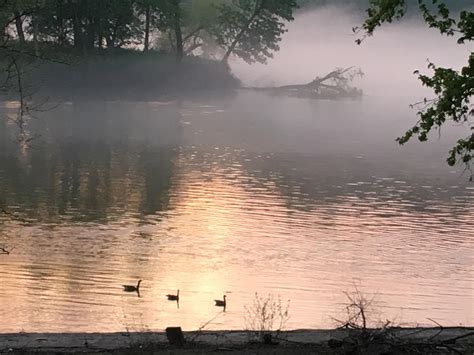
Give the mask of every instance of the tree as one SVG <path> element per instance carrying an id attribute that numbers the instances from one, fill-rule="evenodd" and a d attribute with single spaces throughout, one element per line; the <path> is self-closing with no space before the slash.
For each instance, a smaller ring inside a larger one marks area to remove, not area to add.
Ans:
<path id="1" fill-rule="evenodd" d="M 182 10 L 183 40 L 184 54 L 191 54 L 196 50 L 200 48 L 202 52 L 203 52 L 215 43 L 210 31 L 219 13 L 218 7 L 222 2 L 222 0 L 187 0 L 183 2 Z"/>
<path id="2" fill-rule="evenodd" d="M 25 37 L 23 29 L 23 21 L 22 16 L 18 10 L 16 10 L 15 13 L 15 23 L 16 29 L 20 43 L 23 44 L 25 43 Z"/>
<path id="3" fill-rule="evenodd" d="M 163 45 L 174 52 L 179 60 L 189 54 L 203 53 L 208 49 L 215 49 L 218 44 L 225 52 L 223 60 L 225 63 L 232 53 L 249 62 L 265 62 L 267 58 L 272 56 L 272 52 L 279 49 L 278 44 L 285 29 L 285 22 L 293 19 L 292 12 L 297 0 L 102 0 L 1 0 L 5 5 L 0 10 L 0 17 L 5 16 L 7 25 L 3 27 L 2 35 L 27 47 L 34 47 L 36 57 L 49 46 L 54 45 L 62 49 L 72 46 L 80 53 L 86 54 L 95 48 L 118 48 L 129 47 L 133 48 L 142 43 L 144 52 L 150 49 L 151 33 L 158 33 L 159 45 Z"/>
<path id="4" fill-rule="evenodd" d="M 226 50 L 221 62 L 227 63 L 231 53 L 236 55 L 249 63 L 259 62 L 266 63 L 267 58 L 271 58 L 273 52 L 279 50 L 278 43 L 281 39 L 282 34 L 286 31 L 284 21 L 293 21 L 292 11 L 297 5 L 295 0 L 234 0 L 230 3 L 225 3 L 218 6 L 220 13 L 212 30 L 217 43 Z"/>
<path id="5" fill-rule="evenodd" d="M 21 0 L 17 1 L 9 0 L 3 0 L 3 3 L 0 4 L 0 18 L 2 34 L 1 35 L 5 36 L 5 35 L 11 39 L 11 34 L 9 34 L 7 29 L 10 25 L 14 24 L 18 40 L 22 46 L 25 42 L 25 35 L 23 27 L 25 18 L 33 13 L 36 8 L 36 0 Z"/>
<path id="6" fill-rule="evenodd" d="M 181 61 L 184 56 L 191 53 L 196 49 L 203 45 L 202 36 L 214 17 L 215 9 L 213 5 L 215 0 L 161 0 L 157 13 L 156 27 L 164 34 L 168 35 L 169 44 L 171 48 L 176 54 L 178 60 Z"/>
<path id="7" fill-rule="evenodd" d="M 433 90 L 436 97 L 432 99 L 425 98 L 422 102 L 414 105 L 418 110 L 419 121 L 396 141 L 403 145 L 415 136 L 422 142 L 428 140 L 428 134 L 433 130 L 439 130 L 448 120 L 466 125 L 468 130 L 467 136 L 459 139 L 454 147 L 449 151 L 447 162 L 451 167 L 461 161 L 471 173 L 470 182 L 474 178 L 470 166 L 474 149 L 474 107 L 471 101 L 474 94 L 474 52 L 470 51 L 467 65 L 459 70 L 448 68 L 438 67 L 433 63 L 429 63 L 428 68 L 433 71 L 432 76 L 421 74 L 417 70 L 415 73 L 423 85 Z M 461 45 L 474 40 L 474 13 L 469 10 L 461 10 L 457 16 L 453 16 L 445 1 L 435 0 L 418 0 L 418 8 L 428 26 L 436 29 L 444 35 L 457 37 L 457 42 Z M 367 37 L 372 35 L 377 27 L 385 23 L 402 18 L 406 12 L 406 0 L 371 0 L 370 5 L 367 11 L 368 16 L 362 27 Z M 361 44 L 362 39 L 358 39 L 356 43 Z"/>
<path id="8" fill-rule="evenodd" d="M 159 5 L 159 0 L 139 0 L 137 3 L 138 11 L 144 13 L 145 20 L 144 35 L 144 46 L 143 51 L 148 51 L 150 46 L 150 33 L 152 24 L 154 17 L 155 12 L 156 14 L 158 3 Z"/>
<path id="9" fill-rule="evenodd" d="M 155 7 L 154 6 L 153 20 L 155 27 L 163 33 L 168 33 L 170 41 L 171 47 L 175 50 L 178 60 L 181 61 L 184 56 L 182 28 L 182 15 L 181 0 L 159 0 L 155 1 L 149 0 L 142 1 L 146 6 L 141 5 L 140 7 L 145 7 L 145 10 L 150 1 L 154 3 Z M 147 41 L 147 34 L 150 30 L 149 26 L 147 30 L 147 22 L 152 20 L 150 11 L 150 18 L 145 14 L 145 50 L 147 50 L 149 43 L 149 38 Z"/>
<path id="10" fill-rule="evenodd" d="M 39 32 L 35 35 L 41 34 L 42 37 L 47 38 L 51 41 L 55 41 L 57 44 L 62 46 L 70 44 L 70 35 L 73 29 L 69 27 L 71 26 L 75 8 L 65 0 L 46 0 L 48 1 L 43 1 L 42 6 L 37 6 L 32 14 L 32 18 L 28 28 L 29 32 Z M 74 40 L 76 44 L 76 36 Z M 77 42 L 81 42 L 78 39 Z"/>
<path id="11" fill-rule="evenodd" d="M 74 47 L 85 51 L 97 47 L 102 47 L 106 43 L 108 48 L 115 48 L 139 42 L 138 35 L 140 28 L 140 22 L 134 7 L 134 0 L 44 0 L 39 2 L 29 21 L 29 32 L 33 33 L 34 37 L 40 36 L 42 40 L 62 46 L 67 46 L 73 43 Z"/>
<path id="12" fill-rule="evenodd" d="M 17 139 L 20 144 L 20 147 L 24 148 L 33 140 L 38 136 L 35 135 L 31 136 L 27 129 L 27 121 L 31 118 L 35 112 L 44 110 L 44 102 L 33 102 L 32 98 L 35 91 L 34 84 L 26 79 L 32 71 L 34 66 L 44 60 L 48 60 L 45 56 L 39 55 L 37 44 L 33 39 L 34 46 L 34 50 L 31 50 L 31 46 L 27 46 L 27 41 L 25 37 L 18 28 L 18 18 L 28 18 L 28 22 L 33 22 L 36 15 L 40 13 L 42 9 L 40 0 L 24 0 L 20 1 L 8 0 L 3 0 L 4 7 L 0 7 L 0 28 L 5 29 L 4 36 L 0 36 L 0 93 L 5 95 L 10 99 L 15 98 L 18 102 L 18 108 L 16 116 L 6 118 L 18 127 Z M 16 28 L 16 34 L 17 38 L 15 40 L 15 33 L 11 30 L 14 24 Z M 59 62 L 58 60 L 50 59 L 51 61 Z M 36 30 L 39 27 L 34 26 Z"/>
<path id="13" fill-rule="evenodd" d="M 182 32 L 181 27 L 181 15 L 180 0 L 171 0 L 170 13 L 170 17 L 172 20 L 172 28 L 173 26 L 176 42 L 176 52 L 178 60 L 181 61 L 184 55 L 183 42 Z"/>

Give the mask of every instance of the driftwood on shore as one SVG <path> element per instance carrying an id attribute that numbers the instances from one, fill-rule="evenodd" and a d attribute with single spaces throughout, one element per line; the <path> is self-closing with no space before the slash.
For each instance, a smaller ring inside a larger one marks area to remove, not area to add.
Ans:
<path id="1" fill-rule="evenodd" d="M 359 68 L 350 67 L 346 68 L 337 68 L 329 73 L 321 77 L 317 77 L 309 83 L 303 84 L 286 85 L 271 87 L 247 87 L 246 89 L 261 91 L 267 92 L 274 95 L 282 95 L 296 97 L 318 99 L 332 99 L 355 98 L 361 97 L 363 93 L 362 90 L 352 86 L 350 84 L 354 78 L 363 76 L 363 72 Z"/>

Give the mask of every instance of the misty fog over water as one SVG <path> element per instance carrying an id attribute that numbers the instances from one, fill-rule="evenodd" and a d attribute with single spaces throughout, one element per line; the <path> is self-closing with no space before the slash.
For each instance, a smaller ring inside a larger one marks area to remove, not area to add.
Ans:
<path id="1" fill-rule="evenodd" d="M 344 308 L 344 293 L 355 285 L 368 294 L 376 293 L 380 314 L 403 325 L 429 324 L 428 316 L 446 326 L 474 325 L 473 301 L 474 187 L 460 165 L 451 167 L 446 164 L 447 152 L 464 131 L 463 127 L 449 126 L 425 143 L 414 142 L 400 148 L 394 139 L 416 122 L 416 112 L 408 106 L 429 94 L 412 74 L 415 69 L 424 70 L 427 58 L 440 65 L 463 66 L 470 48 L 459 46 L 412 20 L 382 28 L 358 47 L 350 29 L 362 20 L 349 9 L 329 8 L 297 15 L 284 37 L 280 50 L 266 66 L 231 61 L 232 72 L 247 86 L 260 86 L 307 82 L 338 67 L 360 66 L 366 76 L 354 82 L 366 93 L 361 99 L 335 101 L 280 97 L 242 89 L 228 96 L 173 99 L 149 102 L 66 102 L 31 122 L 30 129 L 42 137 L 24 153 L 14 141 L 15 126 L 0 120 L 0 202 L 21 218 L 0 215 L 0 246 L 7 243 L 15 252 L 0 261 L 0 303 L 10 305 L 0 311 L 0 332 L 37 331 L 110 331 L 159 329 L 178 324 L 186 330 L 196 329 L 221 311 L 212 302 L 226 293 L 229 307 L 209 325 L 209 329 L 243 329 L 244 306 L 251 304 L 255 293 L 276 295 L 291 302 L 289 328 L 329 328 Z M 141 296 L 121 293 L 121 284 L 143 279 Z M 181 290 L 180 306 L 166 301 L 164 294 Z M 15 106 L 11 102 L 0 108 L 3 114 L 14 114 Z"/>
<path id="2" fill-rule="evenodd" d="M 353 33 L 352 28 L 360 25 L 364 19 L 364 14 L 350 6 L 344 7 L 327 6 L 296 15 L 295 20 L 288 25 L 280 46 L 280 51 L 274 54 L 274 59 L 270 59 L 267 65 L 257 64 L 250 66 L 242 62 L 234 62 L 232 66 L 234 71 L 247 85 L 254 86 L 278 85 L 309 82 L 317 76 L 322 76 L 337 67 L 359 66 L 366 76 L 355 83 L 362 87 L 367 95 L 389 99 L 393 96 L 405 98 L 408 104 L 416 102 L 425 95 L 433 94 L 428 89 L 423 89 L 413 72 L 417 70 L 428 74 L 428 60 L 439 66 L 459 68 L 467 64 L 466 59 L 473 48 L 473 44 L 458 45 L 451 37 L 441 36 L 437 30 L 427 28 L 420 18 L 415 16 L 378 28 L 372 37 L 365 38 L 361 45 L 355 44 L 355 40 L 363 37 L 363 33 Z"/>

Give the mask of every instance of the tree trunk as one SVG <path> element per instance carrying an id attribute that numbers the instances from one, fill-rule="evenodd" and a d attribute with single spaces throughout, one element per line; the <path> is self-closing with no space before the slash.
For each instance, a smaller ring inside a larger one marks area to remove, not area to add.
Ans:
<path id="1" fill-rule="evenodd" d="M 116 24 L 112 30 L 112 32 L 110 36 L 110 45 L 107 46 L 112 49 L 116 47 L 116 37 L 118 29 L 118 25 Z"/>
<path id="2" fill-rule="evenodd" d="M 61 46 L 63 46 L 67 41 L 66 35 L 64 27 L 64 23 L 62 19 L 61 22 L 58 27 L 58 44 Z"/>
<path id="3" fill-rule="evenodd" d="M 175 22 L 175 27 L 176 47 L 176 52 L 178 61 L 181 61 L 183 58 L 184 54 L 183 47 L 182 36 L 181 27 L 178 19 L 178 21 Z"/>
<path id="4" fill-rule="evenodd" d="M 181 29 L 180 18 L 180 13 L 179 0 L 174 0 L 174 27 L 176 43 L 176 53 L 178 61 L 182 61 L 184 55 L 183 44 L 183 38 Z"/>
<path id="5" fill-rule="evenodd" d="M 150 23 L 150 17 L 151 11 L 149 3 L 146 8 L 145 17 L 145 30 L 144 47 L 144 51 L 148 51 L 149 49 L 149 41 Z"/>
<path id="6" fill-rule="evenodd" d="M 78 4 L 69 4 L 72 5 L 74 9 L 73 14 L 73 27 L 74 47 L 78 49 L 82 47 L 82 27 L 78 12 Z"/>
<path id="7" fill-rule="evenodd" d="M 98 35 L 97 44 L 98 48 L 102 49 L 103 47 L 104 36 L 103 36 L 101 32 Z"/>
<path id="8" fill-rule="evenodd" d="M 82 48 L 82 30 L 77 18 L 74 18 L 73 30 L 74 34 L 74 47 L 77 48 Z"/>
<path id="9" fill-rule="evenodd" d="M 96 33 L 96 27 L 94 22 L 93 19 L 89 19 L 88 21 L 88 25 L 86 27 L 86 48 L 89 49 L 93 49 L 95 45 Z"/>
<path id="10" fill-rule="evenodd" d="M 39 47 L 38 36 L 39 34 L 38 21 L 37 19 L 33 19 L 33 37 L 34 51 L 36 56 L 39 56 Z"/>
<path id="11" fill-rule="evenodd" d="M 105 36 L 107 48 L 113 48 L 114 46 L 112 38 L 110 34 Z"/>
<path id="12" fill-rule="evenodd" d="M 264 0 L 259 1 L 257 0 L 254 12 L 253 13 L 245 25 L 241 29 L 227 50 L 224 56 L 221 61 L 223 63 L 227 64 L 229 58 L 232 53 L 242 37 L 245 33 L 247 31 L 248 31 L 250 26 L 254 20 L 260 13 L 263 8 L 264 2 Z"/>
<path id="13" fill-rule="evenodd" d="M 33 29 L 33 36 L 34 52 L 36 56 L 39 56 L 39 28 L 38 17 L 37 17 L 33 15 L 32 17 Z M 44 5 L 44 1 L 40 0 L 36 0 L 35 3 L 35 11 L 38 15 L 39 14 Z"/>
<path id="14" fill-rule="evenodd" d="M 66 36 L 65 32 L 64 25 L 63 13 L 61 5 L 63 5 L 59 2 L 56 2 L 56 8 L 55 8 L 57 16 L 56 19 L 57 39 L 57 43 L 61 46 L 63 46 L 66 41 Z"/>
<path id="15" fill-rule="evenodd" d="M 3 25 L 0 29 L 0 46 L 5 45 L 5 43 L 3 42 L 7 41 L 8 35 L 8 27 L 6 24 L 3 28 Z"/>
<path id="16" fill-rule="evenodd" d="M 20 44 L 22 44 L 22 46 L 25 42 L 25 38 L 23 28 L 23 21 L 21 16 L 19 12 L 17 10 L 14 15 L 15 15 L 15 24 L 19 40 Z"/>

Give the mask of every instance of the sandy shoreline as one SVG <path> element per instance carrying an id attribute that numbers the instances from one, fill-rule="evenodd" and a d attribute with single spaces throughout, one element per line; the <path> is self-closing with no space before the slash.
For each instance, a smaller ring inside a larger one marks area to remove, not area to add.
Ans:
<path id="1" fill-rule="evenodd" d="M 325 348 L 332 353 L 327 344 L 330 339 L 343 340 L 349 336 L 349 330 L 296 330 L 283 332 L 277 345 L 269 347 L 255 347 L 255 343 L 249 343 L 249 333 L 244 331 L 215 331 L 183 332 L 187 343 L 183 349 L 177 349 L 169 346 L 165 332 L 113 333 L 18 333 L 0 334 L 0 353 L 20 353 L 24 354 L 40 352 L 47 353 L 73 353 L 77 352 L 88 353 L 137 353 L 141 352 L 154 353 L 176 353 L 231 352 L 242 353 L 246 352 L 255 353 L 314 353 L 315 349 L 321 350 Z M 432 340 L 439 342 L 449 339 L 464 336 L 460 341 L 470 354 L 474 353 L 474 327 L 456 327 L 454 328 L 400 328 L 391 330 L 392 334 L 415 343 Z"/>

